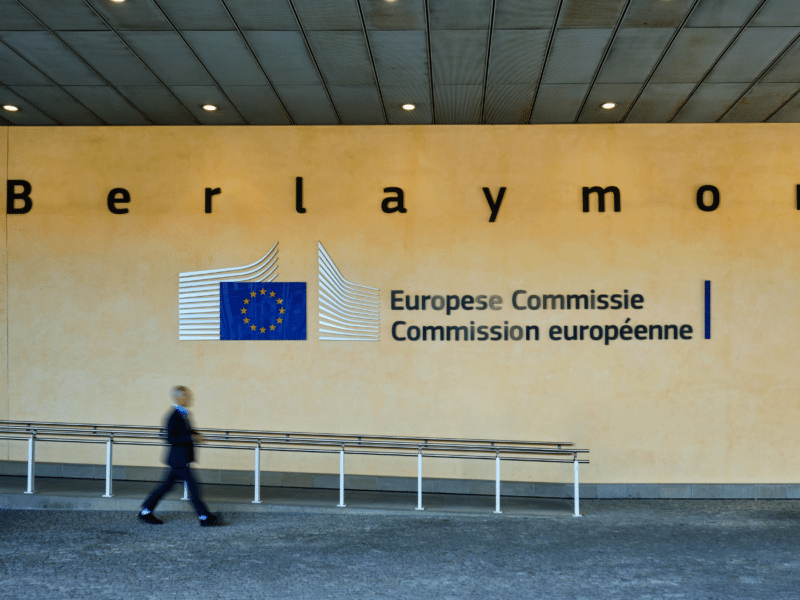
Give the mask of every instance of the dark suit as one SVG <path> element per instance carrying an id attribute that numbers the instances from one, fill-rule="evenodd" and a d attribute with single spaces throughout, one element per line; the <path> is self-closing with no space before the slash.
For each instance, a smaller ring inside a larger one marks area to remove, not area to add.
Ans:
<path id="1" fill-rule="evenodd" d="M 198 515 L 208 515 L 209 511 L 200 498 L 199 489 L 190 468 L 190 463 L 194 461 L 194 448 L 193 431 L 188 421 L 188 416 L 184 417 L 179 410 L 175 409 L 167 419 L 167 439 L 170 446 L 166 456 L 166 462 L 170 467 L 169 473 L 164 482 L 151 493 L 142 506 L 152 511 L 161 498 L 170 490 L 176 481 L 185 481 L 188 487 L 190 499 Z"/>

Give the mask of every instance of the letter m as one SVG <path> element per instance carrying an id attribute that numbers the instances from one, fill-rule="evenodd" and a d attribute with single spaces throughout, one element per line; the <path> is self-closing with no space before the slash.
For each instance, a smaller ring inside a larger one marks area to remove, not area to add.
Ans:
<path id="1" fill-rule="evenodd" d="M 583 187 L 583 212 L 590 212 L 589 195 L 596 192 L 598 199 L 598 208 L 599 212 L 605 212 L 605 197 L 606 193 L 612 193 L 614 198 L 614 212 L 621 212 L 621 196 L 619 188 L 615 186 L 611 186 L 604 188 L 604 189 L 598 186 L 592 187 Z"/>

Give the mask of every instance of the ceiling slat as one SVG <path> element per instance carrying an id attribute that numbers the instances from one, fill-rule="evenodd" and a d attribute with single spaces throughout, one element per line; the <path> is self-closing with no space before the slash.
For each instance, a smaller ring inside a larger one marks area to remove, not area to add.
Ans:
<path id="1" fill-rule="evenodd" d="M 496 0 L 494 24 L 495 29 L 548 29 L 552 27 L 559 0 L 539 0 L 535 3 L 528 0 Z"/>
<path id="2" fill-rule="evenodd" d="M 24 97 L 35 98 L 38 106 L 49 115 L 64 124 L 84 126 L 85 125 L 102 125 L 103 121 L 61 88 L 53 85 L 47 86 L 15 86 L 14 90 Z"/>
<path id="3" fill-rule="evenodd" d="M 296 86 L 276 85 L 276 91 L 286 107 L 294 123 L 298 125 L 336 125 L 338 122 L 324 87 L 320 85 L 310 85 Z"/>
<path id="4" fill-rule="evenodd" d="M 113 85 L 157 85 L 158 81 L 137 56 L 119 38 L 116 33 L 109 31 L 84 31 L 79 32 L 61 32 L 62 39 L 80 56 L 103 77 Z"/>
<path id="5" fill-rule="evenodd" d="M 436 119 L 437 124 L 466 124 L 478 122 L 480 116 L 483 91 L 482 85 L 441 85 L 435 84 L 434 88 Z"/>
<path id="6" fill-rule="evenodd" d="M 747 83 L 702 83 L 696 90 L 673 120 L 674 123 L 686 123 L 713 122 L 720 117 L 743 92 L 747 87 Z"/>
<path id="7" fill-rule="evenodd" d="M 167 85 L 211 85 L 213 82 L 205 69 L 176 32 L 156 31 L 151 32 L 129 31 L 120 33 L 126 41 L 157 76 Z"/>
<path id="8" fill-rule="evenodd" d="M 102 79 L 55 36 L 48 31 L 24 32 L 15 31 L 11 32 L 0 32 L 0 39 L 56 83 L 66 85 L 103 85 Z"/>
<path id="9" fill-rule="evenodd" d="M 269 85 L 253 86 L 223 85 L 223 90 L 249 124 L 254 125 L 290 125 L 290 120 L 274 90 Z"/>
<path id="10" fill-rule="evenodd" d="M 384 116 L 379 94 L 376 85 L 329 85 L 328 88 L 343 125 L 376 125 L 385 124 Z"/>
<path id="11" fill-rule="evenodd" d="M 201 124 L 210 125 L 237 125 L 244 124 L 244 122 L 233 106 L 219 88 L 213 85 L 194 86 L 172 85 L 170 90 Z M 206 104 L 216 105 L 218 110 L 209 112 L 201 107 Z"/>
<path id="12" fill-rule="evenodd" d="M 702 0 L 694 10 L 687 24 L 688 27 L 739 27 L 745 24 L 755 8 L 758 4 L 758 0 Z"/>
<path id="13" fill-rule="evenodd" d="M 307 35 L 314 56 L 326 83 L 330 85 L 375 85 L 374 75 L 363 31 L 308 31 Z"/>
<path id="14" fill-rule="evenodd" d="M 151 123 L 116 91 L 108 86 L 97 85 L 95 86 L 64 86 L 65 90 L 102 119 L 109 125 L 147 125 Z"/>
<path id="15" fill-rule="evenodd" d="M 431 49 L 433 68 L 433 79 L 435 85 L 449 85 L 482 84 L 485 70 L 486 48 L 488 41 L 487 31 L 458 30 L 447 31 L 431 30 Z"/>
<path id="16" fill-rule="evenodd" d="M 185 31 L 183 34 L 187 42 L 211 75 L 220 85 L 266 85 L 266 80 L 263 73 L 238 31 Z"/>
<path id="17" fill-rule="evenodd" d="M 625 121 L 632 123 L 665 123 L 674 117 L 678 110 L 695 87 L 695 83 L 656 83 L 650 82 L 645 88 Z"/>
<path id="18" fill-rule="evenodd" d="M 0 82 L 7 85 L 50 85 L 52 82 L 29 63 L 3 43 L 0 43 Z"/>
<path id="19" fill-rule="evenodd" d="M 49 28 L 55 31 L 74 31 L 107 30 L 108 28 L 102 20 L 96 15 L 92 9 L 83 2 L 78 2 L 66 0 L 20 0 L 20 4 L 26 7 Z"/>
<path id="20" fill-rule="evenodd" d="M 294 6 L 300 20 L 302 28 L 306 31 L 362 31 L 362 25 L 356 0 L 292 0 Z"/>
<path id="21" fill-rule="evenodd" d="M 488 30 L 492 11 L 492 0 L 428 0 L 429 25 L 431 30 Z"/>
<path id="22" fill-rule="evenodd" d="M 773 28 L 757 27 L 747 27 L 739 36 L 733 44 L 715 66 L 706 80 L 713 83 L 732 82 L 749 82 L 759 75 L 800 32 L 800 28 L 790 27 Z"/>
<path id="23" fill-rule="evenodd" d="M 173 30 L 172 25 L 152 0 L 142 0 L 134 2 L 124 2 L 118 3 L 105 0 L 85 0 L 116 30 Z"/>
<path id="24" fill-rule="evenodd" d="M 493 34 L 488 77 L 488 85 L 513 84 L 528 84 L 532 87 L 538 80 L 550 34 L 549 30 L 538 29 L 536 30 L 495 30 Z M 534 91 L 530 88 L 531 97 Z"/>
<path id="25" fill-rule="evenodd" d="M 488 85 L 486 91 L 484 114 L 484 121 L 488 124 L 525 124 L 526 118 L 530 113 L 533 93 L 532 86 L 528 85 Z"/>
<path id="26" fill-rule="evenodd" d="M 157 3 L 177 29 L 182 30 L 234 30 L 235 27 L 221 0 L 156 0 Z"/>
<path id="27" fill-rule="evenodd" d="M 603 64 L 597 79 L 598 83 L 640 83 L 646 81 L 673 35 L 675 30 L 671 28 L 630 28 L 618 30 L 609 52 Z"/>
<path id="28" fill-rule="evenodd" d="M 643 27 L 666 28 L 675 28 L 681 25 L 694 0 L 633 0 L 627 10 L 622 22 L 622 28 L 638 28 Z"/>
<path id="29" fill-rule="evenodd" d="M 391 2 L 384 0 L 360 0 L 365 23 L 368 30 L 396 31 L 407 30 L 425 30 L 426 24 L 425 19 L 424 0 L 407 0 Z"/>
<path id="30" fill-rule="evenodd" d="M 588 90 L 589 83 L 579 84 L 541 84 L 530 120 L 531 124 L 556 123 L 573 123 Z"/>
<path id="31" fill-rule="evenodd" d="M 272 83 L 276 86 L 321 85 L 320 77 L 309 54 L 302 34 L 298 31 L 245 31 L 244 34 L 264 70 Z"/>
<path id="32" fill-rule="evenodd" d="M 175 97 L 165 88 L 161 84 L 144 86 L 136 85 L 122 85 L 118 87 L 119 92 L 133 104 L 155 124 L 160 125 L 195 125 L 199 123 Z"/>
<path id="33" fill-rule="evenodd" d="M 738 30 L 734 28 L 685 28 L 678 33 L 675 40 L 656 70 L 651 81 L 658 83 L 675 83 L 698 82 L 714 63 L 736 34 Z"/>
<path id="34" fill-rule="evenodd" d="M 543 83 L 551 84 L 574 83 L 591 83 L 600 59 L 612 33 L 612 29 L 575 29 L 567 30 L 561 29 L 556 32 L 552 47 L 543 78 Z"/>
<path id="35" fill-rule="evenodd" d="M 800 90 L 800 83 L 756 83 L 728 112 L 721 120 L 721 122 L 741 123 L 754 122 L 762 122 L 778 109 L 790 98 Z"/>

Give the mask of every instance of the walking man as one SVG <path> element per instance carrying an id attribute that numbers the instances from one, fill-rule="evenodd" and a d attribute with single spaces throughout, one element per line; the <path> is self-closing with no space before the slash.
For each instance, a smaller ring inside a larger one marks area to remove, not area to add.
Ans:
<path id="1" fill-rule="evenodd" d="M 153 514 L 156 504 L 172 487 L 175 482 L 180 480 L 185 481 L 188 487 L 190 499 L 199 517 L 201 526 L 212 526 L 218 524 L 218 517 L 210 513 L 200 497 L 199 489 L 189 464 L 194 461 L 194 443 L 193 436 L 196 432 L 191 428 L 188 408 L 192 402 L 192 393 L 186 386 L 174 386 L 171 391 L 174 409 L 167 421 L 167 438 L 170 445 L 166 460 L 170 470 L 164 482 L 154 490 L 144 502 L 138 518 L 146 523 L 155 525 L 164 523 Z"/>

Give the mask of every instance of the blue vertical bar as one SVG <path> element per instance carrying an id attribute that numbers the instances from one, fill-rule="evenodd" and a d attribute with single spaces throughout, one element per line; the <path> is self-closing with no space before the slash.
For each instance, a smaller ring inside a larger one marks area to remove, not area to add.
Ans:
<path id="1" fill-rule="evenodd" d="M 710 280 L 706 280 L 705 283 L 705 339 L 711 339 L 711 284 Z"/>

